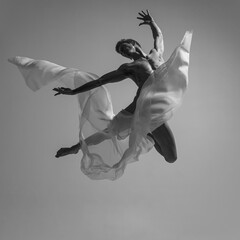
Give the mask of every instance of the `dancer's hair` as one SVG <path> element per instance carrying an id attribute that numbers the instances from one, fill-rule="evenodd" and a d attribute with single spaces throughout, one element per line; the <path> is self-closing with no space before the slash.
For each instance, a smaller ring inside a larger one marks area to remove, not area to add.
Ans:
<path id="1" fill-rule="evenodd" d="M 120 46 L 124 43 L 130 43 L 134 45 L 138 45 L 140 48 L 141 46 L 136 40 L 130 39 L 120 39 L 122 40 L 118 41 L 115 47 L 116 52 L 120 53 Z"/>

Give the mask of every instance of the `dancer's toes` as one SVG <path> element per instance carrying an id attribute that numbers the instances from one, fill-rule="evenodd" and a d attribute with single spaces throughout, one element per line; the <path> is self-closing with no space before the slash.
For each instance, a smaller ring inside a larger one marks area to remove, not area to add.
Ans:
<path id="1" fill-rule="evenodd" d="M 62 149 L 58 150 L 55 156 L 57 158 L 68 155 L 69 154 L 71 153 L 69 152 L 70 148 L 60 148 Z"/>
<path id="2" fill-rule="evenodd" d="M 57 158 L 71 154 L 77 154 L 81 147 L 81 143 L 79 143 L 69 148 L 62 148 L 59 150 L 58 151 L 56 155 L 54 156 Z"/>

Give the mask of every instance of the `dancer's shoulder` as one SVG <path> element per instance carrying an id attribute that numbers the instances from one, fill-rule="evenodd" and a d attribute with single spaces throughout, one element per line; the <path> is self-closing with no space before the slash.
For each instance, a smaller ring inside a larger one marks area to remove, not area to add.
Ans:
<path id="1" fill-rule="evenodd" d="M 132 73 L 132 66 L 133 68 L 132 63 L 125 63 L 121 65 L 118 69 L 118 71 L 120 71 L 127 76 L 131 75 Z"/>

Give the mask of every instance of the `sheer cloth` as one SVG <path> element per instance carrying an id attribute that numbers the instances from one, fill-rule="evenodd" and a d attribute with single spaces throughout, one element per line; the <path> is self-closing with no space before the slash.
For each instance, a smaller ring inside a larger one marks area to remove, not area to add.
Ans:
<path id="1" fill-rule="evenodd" d="M 187 31 L 184 36 L 182 41 L 173 52 L 169 59 L 156 70 L 151 75 L 146 81 L 143 86 L 137 102 L 136 109 L 133 115 L 123 111 L 114 116 L 110 94 L 104 86 L 76 95 L 78 100 L 79 108 L 79 139 L 82 143 L 81 151 L 82 149 L 81 169 L 83 173 L 92 179 L 106 179 L 115 180 L 123 174 L 127 164 L 139 160 L 140 155 L 151 150 L 154 144 L 153 139 L 147 135 L 149 133 L 171 118 L 175 109 L 181 104 L 182 98 L 188 84 L 188 72 L 190 48 L 192 36 L 192 32 Z M 72 88 L 76 88 L 90 81 L 97 79 L 97 75 L 85 72 L 72 68 L 68 68 L 43 60 L 36 60 L 25 57 L 15 57 L 8 60 L 18 67 L 28 87 L 35 91 L 52 82 L 57 81 L 67 87 Z"/>

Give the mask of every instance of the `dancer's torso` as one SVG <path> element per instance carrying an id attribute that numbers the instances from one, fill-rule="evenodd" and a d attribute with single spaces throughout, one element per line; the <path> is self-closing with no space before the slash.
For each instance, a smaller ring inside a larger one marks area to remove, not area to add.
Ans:
<path id="1" fill-rule="evenodd" d="M 140 58 L 131 63 L 127 64 L 127 70 L 129 73 L 129 77 L 135 82 L 138 87 L 142 87 L 142 86 L 144 83 L 153 72 L 155 70 L 162 64 L 164 63 L 164 61 L 162 57 L 155 51 L 151 51 L 150 54 L 145 57 Z"/>

